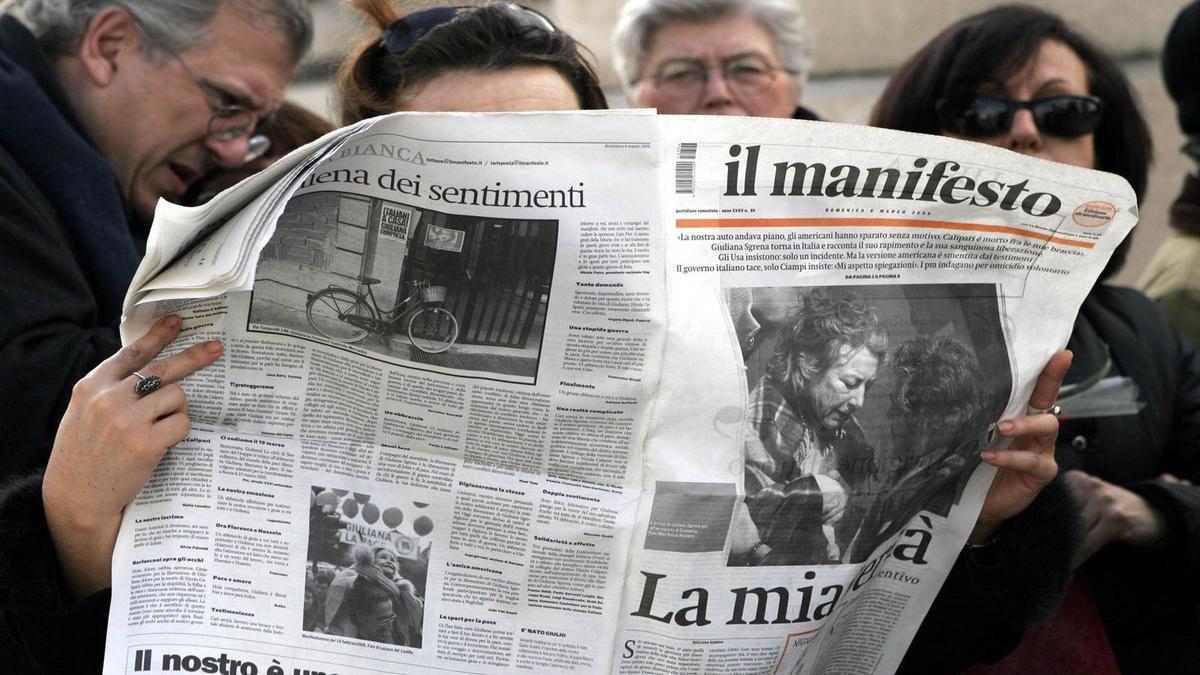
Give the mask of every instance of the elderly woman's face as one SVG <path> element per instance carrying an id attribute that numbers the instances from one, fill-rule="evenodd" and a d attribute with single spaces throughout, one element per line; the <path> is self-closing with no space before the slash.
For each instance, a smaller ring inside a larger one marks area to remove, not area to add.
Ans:
<path id="1" fill-rule="evenodd" d="M 1020 102 L 1056 96 L 1088 95 L 1089 91 L 1087 70 L 1085 64 L 1073 50 L 1059 41 L 1045 40 L 1031 60 L 1004 82 L 995 81 L 982 84 L 976 92 L 982 96 L 1004 98 Z M 1015 114 L 1008 130 L 1000 135 L 972 139 L 1032 156 L 1086 168 L 1095 168 L 1095 146 L 1093 133 L 1072 137 L 1053 135 L 1038 127 L 1030 110 L 1021 108 Z"/>
<path id="2" fill-rule="evenodd" d="M 451 71 L 438 76 L 416 87 L 412 93 L 404 99 L 398 110 L 429 112 L 515 112 L 580 110 L 581 104 L 573 88 L 559 72 L 548 66 L 520 66 L 498 71 Z"/>
<path id="3" fill-rule="evenodd" d="M 801 394 L 802 400 L 811 418 L 827 429 L 838 429 L 848 422 L 855 411 L 862 406 L 867 388 L 874 382 L 879 364 L 879 358 L 864 345 L 855 349 L 845 346 L 839 356 L 829 368 L 807 382 Z"/>
<path id="4" fill-rule="evenodd" d="M 654 33 L 647 48 L 646 62 L 632 93 L 633 103 L 640 107 L 656 108 L 661 114 L 685 114 L 733 115 L 790 118 L 800 97 L 793 78 L 785 71 L 770 33 L 749 16 L 737 16 L 704 23 L 678 22 L 665 25 Z"/>

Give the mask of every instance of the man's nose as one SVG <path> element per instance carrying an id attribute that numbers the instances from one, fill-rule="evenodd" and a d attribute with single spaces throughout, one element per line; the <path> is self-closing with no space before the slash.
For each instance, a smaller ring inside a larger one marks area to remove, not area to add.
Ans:
<path id="1" fill-rule="evenodd" d="M 211 135 L 205 138 L 205 146 L 213 158 L 214 163 L 223 168 L 231 169 L 240 167 L 244 164 L 249 148 L 249 135 L 244 135 L 228 140 L 223 140 Z"/>

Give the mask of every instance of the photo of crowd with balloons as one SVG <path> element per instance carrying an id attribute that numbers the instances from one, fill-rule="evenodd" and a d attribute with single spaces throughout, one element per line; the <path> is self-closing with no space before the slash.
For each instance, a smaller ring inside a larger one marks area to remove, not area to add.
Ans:
<path id="1" fill-rule="evenodd" d="M 307 631 L 417 648 L 421 648 L 427 574 L 434 519 L 426 513 L 430 505 L 420 502 L 378 503 L 369 495 L 336 488 L 313 486 L 311 492 L 303 629 Z"/>

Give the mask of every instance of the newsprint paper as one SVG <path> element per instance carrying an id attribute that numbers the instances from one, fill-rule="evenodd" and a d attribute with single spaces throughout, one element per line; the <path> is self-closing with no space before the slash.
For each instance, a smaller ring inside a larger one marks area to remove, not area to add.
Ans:
<path id="1" fill-rule="evenodd" d="M 123 332 L 128 341 L 169 311 L 185 318 L 179 345 L 221 338 L 226 356 L 185 383 L 195 429 L 169 455 L 127 512 L 116 551 L 105 673 L 357 674 L 376 673 L 874 673 L 894 670 L 970 531 L 994 471 L 977 459 L 1000 418 L 1022 414 L 1039 370 L 1067 340 L 1077 308 L 1137 216 L 1134 194 L 1123 180 L 971 143 L 850 126 L 784 120 L 659 117 L 641 110 L 599 113 L 389 116 L 332 133 L 196 210 L 161 203 L 145 259 L 127 299 Z"/>

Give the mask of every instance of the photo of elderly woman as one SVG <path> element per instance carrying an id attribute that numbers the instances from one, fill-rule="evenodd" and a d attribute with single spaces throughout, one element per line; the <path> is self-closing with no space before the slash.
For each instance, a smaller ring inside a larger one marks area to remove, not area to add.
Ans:
<path id="1" fill-rule="evenodd" d="M 745 361 L 749 394 L 744 433 L 746 509 L 733 525 L 741 530 L 731 540 L 754 544 L 730 548 L 729 565 L 807 565 L 861 562 L 921 510 L 944 516 L 959 497 L 1011 394 L 1011 372 L 995 287 L 987 285 L 944 285 L 727 289 L 731 324 Z"/>

